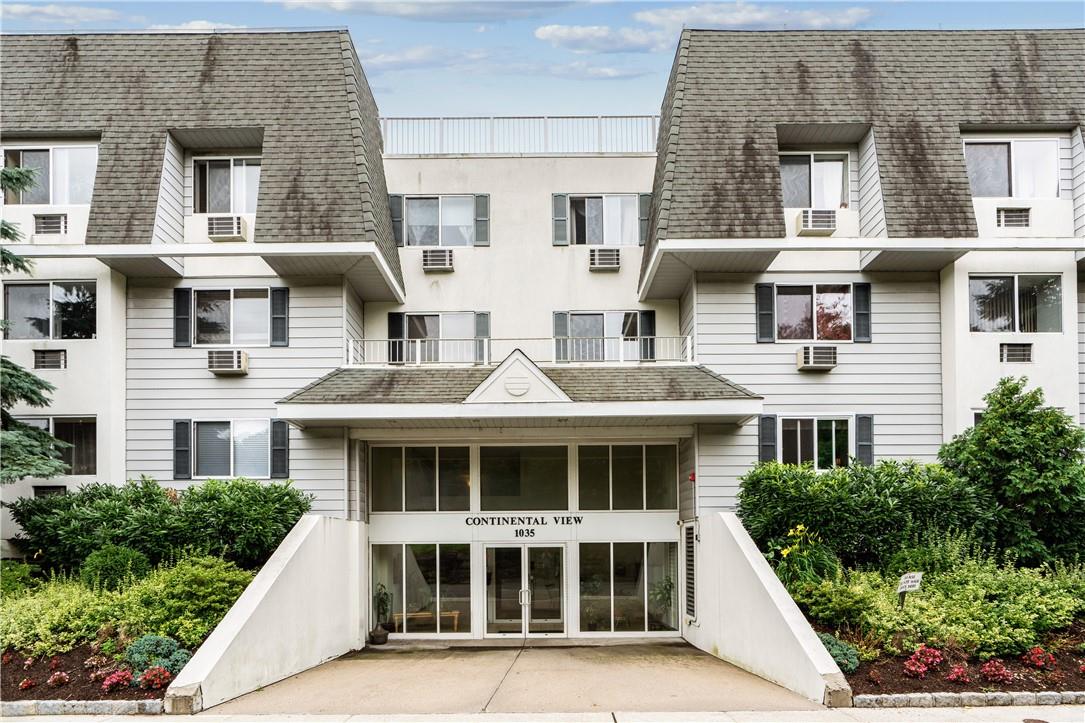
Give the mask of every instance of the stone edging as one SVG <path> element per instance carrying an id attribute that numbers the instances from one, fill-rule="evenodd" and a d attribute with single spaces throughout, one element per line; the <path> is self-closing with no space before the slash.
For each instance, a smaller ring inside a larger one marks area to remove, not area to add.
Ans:
<path id="1" fill-rule="evenodd" d="M 0 704 L 0 717 L 14 717 L 36 715 L 133 715 L 161 714 L 163 710 L 163 703 L 161 699 L 149 700 L 107 700 L 89 701 L 49 700 L 5 701 Z"/>
<path id="2" fill-rule="evenodd" d="M 1085 692 L 1064 692 L 1046 691 L 1044 692 L 947 692 L 891 694 L 862 694 L 853 696 L 853 708 L 939 707 L 1022 706 L 1072 704 L 1085 704 Z"/>

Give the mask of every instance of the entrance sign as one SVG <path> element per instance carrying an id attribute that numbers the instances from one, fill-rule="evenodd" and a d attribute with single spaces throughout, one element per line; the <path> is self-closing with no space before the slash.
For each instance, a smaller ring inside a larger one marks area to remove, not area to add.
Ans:
<path id="1" fill-rule="evenodd" d="M 902 575 L 899 581 L 897 589 L 897 593 L 903 593 L 915 591 L 920 588 L 921 582 L 923 576 L 923 572 L 912 572 Z"/>
<path id="2" fill-rule="evenodd" d="M 518 515 L 514 516 L 494 516 L 490 517 L 474 516 L 465 518 L 465 526 L 506 526 L 515 527 L 514 536 L 518 538 L 535 538 L 537 527 L 546 527 L 552 524 L 556 526 L 577 526 L 581 524 L 584 516 L 574 515 L 551 515 L 523 516 Z"/>

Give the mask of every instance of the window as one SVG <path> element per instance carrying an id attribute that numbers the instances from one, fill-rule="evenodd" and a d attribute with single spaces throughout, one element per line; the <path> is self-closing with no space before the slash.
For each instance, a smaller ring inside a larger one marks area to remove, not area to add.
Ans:
<path id="1" fill-rule="evenodd" d="M 786 153 L 779 156 L 784 208 L 834 209 L 846 208 L 848 204 L 847 181 L 847 154 L 823 153 Z"/>
<path id="2" fill-rule="evenodd" d="M 488 328 L 488 314 L 471 312 L 446 312 L 442 313 L 411 313 L 405 315 L 405 342 L 396 340 L 404 336 L 392 330 L 390 314 L 390 360 L 397 362 L 459 362 L 468 363 L 480 361 L 485 350 L 476 341 L 484 336 L 475 333 L 484 326 Z M 478 317 L 487 317 L 485 323 Z"/>
<path id="3" fill-rule="evenodd" d="M 33 498 L 51 497 L 49 496 L 67 494 L 68 490 L 67 486 L 63 485 L 32 485 Z"/>
<path id="4" fill-rule="evenodd" d="M 640 243 L 639 196 L 635 194 L 588 196 L 569 196 L 569 214 L 571 219 L 572 243 L 578 245 L 635 246 Z"/>
<path id="5" fill-rule="evenodd" d="M 850 439 L 849 420 L 843 419 L 786 418 L 781 420 L 781 462 L 788 464 L 799 464 L 810 463 L 815 465 L 817 469 L 826 469 L 848 466 L 850 454 Z"/>
<path id="6" fill-rule="evenodd" d="M 461 196 L 411 197 L 405 198 L 405 220 L 408 246 L 472 246 L 475 241 L 475 196 L 465 195 Z"/>
<path id="7" fill-rule="evenodd" d="M 847 341 L 852 339 L 852 288 L 850 284 L 818 284 L 814 285 L 776 285 L 776 310 L 777 338 L 784 340 L 808 340 Z"/>
<path id="8" fill-rule="evenodd" d="M 998 276 L 969 276 L 970 326 L 972 332 L 1062 332 L 1061 305 L 1061 277 L 1057 275 L 1002 275 Z"/>
<path id="9" fill-rule="evenodd" d="M 226 157 L 194 159 L 194 213 L 214 213 L 255 214 L 259 190 L 261 161 L 259 157 L 237 158 Z"/>
<path id="10" fill-rule="evenodd" d="M 967 169 L 973 197 L 1020 198 L 1057 198 L 1059 194 L 1059 172 L 1058 163 L 1059 143 L 1058 139 L 1009 139 L 1003 140 L 966 141 L 964 147 Z"/>
<path id="11" fill-rule="evenodd" d="M 466 511 L 470 509 L 470 471 L 468 447 L 392 447 L 376 446 L 371 449 L 371 466 L 372 512 L 427 511 Z"/>
<path id="12" fill-rule="evenodd" d="M 270 476 L 271 437 L 270 420 L 262 419 L 237 419 L 239 420 L 194 421 L 194 468 L 196 477 L 233 477 L 266 478 Z"/>
<path id="13" fill-rule="evenodd" d="M 5 167 L 25 168 L 34 170 L 34 186 L 22 192 L 5 191 L 5 203 L 14 204 L 68 205 L 85 205 L 91 202 L 96 170 L 98 150 L 96 146 L 59 146 L 49 148 L 27 149 L 7 149 L 4 153 Z"/>
<path id="14" fill-rule="evenodd" d="M 507 511 L 568 510 L 568 446 L 557 446 L 484 446 L 480 448 L 480 475 L 481 511 Z"/>
<path id="15" fill-rule="evenodd" d="M 403 633 L 467 633 L 471 631 L 470 544 L 373 544 L 372 549 L 372 620 L 390 632 Z"/>
<path id="16" fill-rule="evenodd" d="M 61 450 L 60 460 L 68 466 L 67 475 L 96 475 L 96 457 L 97 453 L 96 432 L 96 417 L 57 417 L 17 417 L 16 420 L 24 424 L 49 432 L 59 440 L 70 445 Z"/>
<path id="17" fill-rule="evenodd" d="M 558 361 L 646 360 L 655 359 L 655 348 L 652 338 L 655 334 L 655 311 L 615 311 L 597 312 L 581 311 L 577 312 L 559 312 L 555 314 L 555 341 Z"/>
<path id="18" fill-rule="evenodd" d="M 196 289 L 193 293 L 194 342 L 198 345 L 248 345 L 263 346 L 269 344 L 270 330 L 270 313 L 269 288 L 256 289 Z"/>
<path id="19" fill-rule="evenodd" d="M 677 542 L 605 542 L 601 543 L 579 543 L 580 632 L 677 631 Z"/>
<path id="20" fill-rule="evenodd" d="M 579 510 L 672 510 L 677 508 L 677 447 L 673 445 L 580 445 L 578 451 Z"/>
<path id="21" fill-rule="evenodd" d="M 4 286 L 4 309 L 8 325 L 6 339 L 96 339 L 96 282 L 78 281 L 77 282 L 9 283 Z"/>

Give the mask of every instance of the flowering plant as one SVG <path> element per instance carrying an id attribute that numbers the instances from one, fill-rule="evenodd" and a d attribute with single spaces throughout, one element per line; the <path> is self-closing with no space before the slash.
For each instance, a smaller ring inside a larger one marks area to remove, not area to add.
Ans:
<path id="1" fill-rule="evenodd" d="M 50 659 L 49 666 L 49 671 L 55 671 L 59 669 L 61 665 L 60 657 L 55 656 Z"/>
<path id="2" fill-rule="evenodd" d="M 946 681 L 963 684 L 967 684 L 972 682 L 965 664 L 953 665 L 946 677 Z"/>
<path id="3" fill-rule="evenodd" d="M 997 659 L 991 659 L 982 665 L 980 671 L 981 677 L 986 681 L 990 683 L 1010 683 L 1013 679 L 1013 675 L 1005 666 L 1001 660 Z"/>
<path id="4" fill-rule="evenodd" d="M 23 670 L 29 670 L 35 663 L 35 659 L 32 657 L 27 657 L 23 663 Z"/>
<path id="5" fill-rule="evenodd" d="M 47 683 L 52 687 L 59 687 L 69 682 L 70 680 L 68 673 L 59 670 L 55 672 L 48 678 Z"/>
<path id="6" fill-rule="evenodd" d="M 35 686 L 36 684 L 34 680 L 28 677 L 20 682 L 18 686 L 20 690 L 26 690 L 31 688 Z"/>
<path id="7" fill-rule="evenodd" d="M 125 669 L 116 671 L 107 676 L 102 685 L 102 692 L 109 693 L 117 689 L 131 685 L 132 681 L 132 676 L 131 672 Z"/>
<path id="8" fill-rule="evenodd" d="M 944 658 L 940 650 L 923 645 L 920 645 L 909 659 L 904 664 L 904 672 L 906 676 L 924 679 L 929 671 L 936 668 L 942 664 Z"/>
<path id="9" fill-rule="evenodd" d="M 5 651 L 0 658 L 0 662 L 4 665 L 10 665 L 15 659 L 14 653 L 10 651 Z"/>
<path id="10" fill-rule="evenodd" d="M 1055 667 L 1056 663 L 1054 655 L 1046 651 L 1040 646 L 1035 646 L 1020 658 L 1025 665 L 1042 670 L 1049 670 Z"/>
<path id="11" fill-rule="evenodd" d="M 140 676 L 139 680 L 140 686 L 146 689 L 160 689 L 166 687 L 172 678 L 170 672 L 161 666 L 152 666 L 143 672 Z"/>

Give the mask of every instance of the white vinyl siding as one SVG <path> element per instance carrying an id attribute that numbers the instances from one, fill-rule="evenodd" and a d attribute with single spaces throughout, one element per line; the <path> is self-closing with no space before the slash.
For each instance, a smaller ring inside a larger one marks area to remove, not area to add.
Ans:
<path id="1" fill-rule="evenodd" d="M 163 162 L 155 220 L 152 236 L 152 243 L 184 243 L 184 189 L 185 179 L 183 150 L 171 134 L 166 133 Z"/>
<path id="2" fill-rule="evenodd" d="M 290 289 L 289 347 L 249 347 L 250 367 L 247 376 L 222 379 L 207 372 L 207 348 L 174 348 L 173 343 L 173 288 L 168 286 L 129 286 L 127 305 L 127 478 L 146 474 L 167 484 L 185 486 L 187 481 L 172 482 L 172 421 L 176 420 L 276 418 L 275 402 L 338 367 L 343 362 L 343 287 L 338 284 L 323 286 L 295 286 Z M 342 429 L 302 430 L 290 428 L 290 475 L 299 489 L 314 495 L 313 512 L 342 515 L 346 507 L 344 475 L 344 446 Z M 283 285 L 279 279 L 221 279 L 201 281 L 187 279 L 180 284 L 196 289 L 228 286 Z"/>
<path id="3" fill-rule="evenodd" d="M 1080 417 L 1081 424 L 1085 426 L 1085 278 L 1079 278 L 1078 285 L 1078 329 L 1079 359 L 1079 395 Z"/>
<path id="4" fill-rule="evenodd" d="M 864 137 L 859 146 L 857 169 L 857 180 L 858 210 L 860 222 L 860 236 L 865 238 L 886 237 L 887 232 L 874 130 L 870 129 Z"/>
<path id="5" fill-rule="evenodd" d="M 1069 176 L 1070 194 L 1074 204 L 1074 232 L 1076 237 L 1085 237 L 1085 138 L 1080 127 L 1074 130 L 1070 139 L 1070 172 Z"/>

